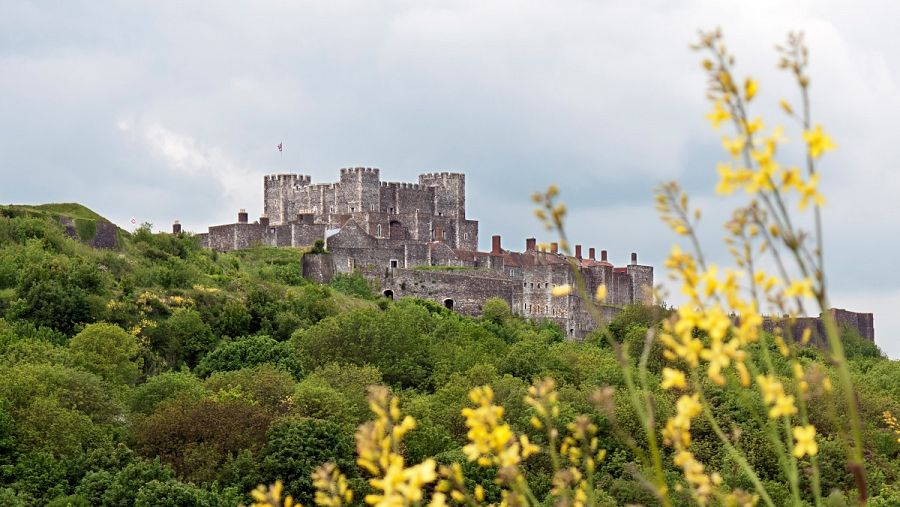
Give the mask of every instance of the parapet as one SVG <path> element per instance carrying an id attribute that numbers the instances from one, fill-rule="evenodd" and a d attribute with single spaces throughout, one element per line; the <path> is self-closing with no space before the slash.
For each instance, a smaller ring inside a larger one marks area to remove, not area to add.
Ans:
<path id="1" fill-rule="evenodd" d="M 340 172 L 342 176 L 346 174 L 365 173 L 371 173 L 377 176 L 381 173 L 379 168 L 365 167 L 354 167 L 352 168 L 341 168 Z"/>
<path id="2" fill-rule="evenodd" d="M 432 172 L 430 173 L 424 173 L 419 175 L 420 184 L 427 180 L 433 181 L 438 180 L 465 180 L 465 173 L 443 172 Z"/>
<path id="3" fill-rule="evenodd" d="M 311 181 L 311 176 L 309 175 L 290 173 L 283 173 L 279 174 L 264 175 L 264 182 L 277 182 L 279 181 L 299 185 L 309 184 Z"/>
<path id="4" fill-rule="evenodd" d="M 417 183 L 397 182 L 381 182 L 380 185 L 382 187 L 398 188 L 405 189 L 422 189 L 423 187 L 422 185 Z"/>

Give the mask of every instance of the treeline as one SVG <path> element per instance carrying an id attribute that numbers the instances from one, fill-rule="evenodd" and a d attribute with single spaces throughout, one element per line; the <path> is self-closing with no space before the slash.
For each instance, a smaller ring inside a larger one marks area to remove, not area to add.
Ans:
<path id="1" fill-rule="evenodd" d="M 592 412 L 607 457 L 599 464 L 595 480 L 611 505 L 635 504 L 654 505 L 654 499 L 630 473 L 635 459 L 622 438 L 640 438 L 639 422 L 616 393 L 611 413 L 600 414 L 589 399 L 598 387 L 622 388 L 624 378 L 605 336 L 623 342 L 636 363 L 648 333 L 666 313 L 663 308 L 630 307 L 583 343 L 569 342 L 554 324 L 528 322 L 514 315 L 502 300 L 489 300 L 480 319 L 463 317 L 429 301 L 404 299 L 394 302 L 376 297 L 363 277 L 342 275 L 327 286 L 309 284 L 301 278 L 299 250 L 261 248 L 225 254 L 200 249 L 189 235 L 153 234 L 147 225 L 125 239 L 119 251 L 98 251 L 66 238 L 59 225 L 39 218 L 0 215 L 0 447 L 0 505 L 198 506 L 249 503 L 248 492 L 258 484 L 283 480 L 287 491 L 305 504 L 312 502 L 311 472 L 324 461 L 333 461 L 346 473 L 360 503 L 367 489 L 366 475 L 355 465 L 353 434 L 357 425 L 371 417 L 365 397 L 370 384 L 385 384 L 402 396 L 404 411 L 416 417 L 417 427 L 406 437 L 403 452 L 411 464 L 433 456 L 441 463 L 461 462 L 471 487 L 482 485 L 488 500 L 500 501 L 494 472 L 469 464 L 461 450 L 467 439 L 461 411 L 471 388 L 490 383 L 514 430 L 542 439 L 529 423 L 532 414 L 522 399 L 534 378 L 552 377 L 558 381 L 562 419 Z M 875 346 L 848 334 L 844 339 L 851 356 L 867 432 L 871 505 L 900 505 L 900 443 L 880 421 L 883 410 L 900 413 L 900 364 L 884 359 Z M 788 496 L 776 457 L 758 421 L 748 420 L 742 407 L 759 400 L 753 390 L 738 396 L 709 384 L 721 427 L 730 429 L 772 491 Z M 843 450 L 827 405 L 813 403 L 812 419 L 821 433 L 819 460 L 824 490 L 850 488 Z M 710 429 L 700 422 L 694 433 L 697 458 L 723 473 L 732 469 Z M 539 458 L 526 462 L 527 478 L 539 496 L 551 489 L 550 465 Z M 656 392 L 660 421 L 672 413 L 673 394 Z M 648 360 L 650 375 L 658 376 L 662 366 L 661 350 L 652 349 Z M 821 359 L 819 350 L 804 350 L 808 359 Z M 785 361 L 777 366 L 786 378 L 792 374 Z"/>

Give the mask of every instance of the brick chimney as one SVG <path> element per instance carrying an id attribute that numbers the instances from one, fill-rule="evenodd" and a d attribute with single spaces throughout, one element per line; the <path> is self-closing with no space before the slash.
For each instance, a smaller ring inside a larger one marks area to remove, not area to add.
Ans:
<path id="1" fill-rule="evenodd" d="M 492 235 L 492 249 L 491 254 L 498 255 L 502 253 L 501 246 L 501 235 Z"/>
<path id="2" fill-rule="evenodd" d="M 172 233 L 174 234 L 178 234 L 182 232 L 182 228 L 180 223 L 178 219 L 173 222 L 172 229 Z"/>
<path id="3" fill-rule="evenodd" d="M 536 250 L 536 238 L 527 238 L 526 241 L 526 252 L 532 252 Z"/>
<path id="4" fill-rule="evenodd" d="M 575 257 L 580 260 L 582 259 L 582 245 L 576 245 L 575 250 Z"/>
<path id="5" fill-rule="evenodd" d="M 631 255 L 631 265 L 636 265 L 638 261 L 637 253 L 636 252 L 632 252 Z"/>
<path id="6" fill-rule="evenodd" d="M 594 247 L 590 247 L 592 248 L 589 248 L 589 259 L 593 261 L 597 260 L 596 259 L 596 252 Z"/>
<path id="7" fill-rule="evenodd" d="M 268 227 L 270 222 L 269 217 L 265 214 L 264 214 L 260 216 L 259 220 L 259 224 L 263 226 Z"/>
<path id="8" fill-rule="evenodd" d="M 245 209 L 244 210 L 243 208 L 239 210 L 238 217 L 238 223 L 240 223 L 244 224 L 248 223 L 248 214 Z"/>
<path id="9" fill-rule="evenodd" d="M 607 250 L 601 250 L 601 262 L 608 262 L 607 254 Z"/>
<path id="10" fill-rule="evenodd" d="M 558 243 L 554 242 L 552 243 L 551 244 L 551 253 L 555 253 L 554 254 L 558 253 Z"/>
<path id="11" fill-rule="evenodd" d="M 443 241 L 443 231 L 442 226 L 438 225 L 435 225 L 434 230 L 434 241 L 439 242 Z"/>

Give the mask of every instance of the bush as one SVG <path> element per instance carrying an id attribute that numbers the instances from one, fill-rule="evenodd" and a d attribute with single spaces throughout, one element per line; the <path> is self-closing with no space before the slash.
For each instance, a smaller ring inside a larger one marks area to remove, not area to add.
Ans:
<path id="1" fill-rule="evenodd" d="M 332 288 L 349 295 L 369 300 L 374 299 L 374 293 L 372 283 L 357 271 L 351 273 L 339 273 L 335 275 L 329 283 Z"/>

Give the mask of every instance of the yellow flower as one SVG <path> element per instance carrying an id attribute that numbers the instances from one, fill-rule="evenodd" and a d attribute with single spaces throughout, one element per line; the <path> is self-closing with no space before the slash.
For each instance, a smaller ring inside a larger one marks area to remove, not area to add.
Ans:
<path id="1" fill-rule="evenodd" d="M 745 127 L 748 134 L 753 134 L 763 128 L 763 124 L 761 118 L 757 117 L 753 121 L 749 122 L 745 122 Z"/>
<path id="2" fill-rule="evenodd" d="M 566 283 L 565 285 L 561 285 L 555 286 L 551 289 L 551 295 L 554 297 L 561 297 L 569 295 L 572 291 L 572 287 Z"/>
<path id="3" fill-rule="evenodd" d="M 662 372 L 663 378 L 661 385 L 662 389 L 669 389 L 673 388 L 682 389 L 686 388 L 686 376 L 682 371 L 667 367 L 665 367 Z"/>
<path id="4" fill-rule="evenodd" d="M 769 414 L 770 418 L 775 419 L 782 416 L 789 416 L 797 413 L 797 409 L 794 403 L 794 395 L 781 395 L 776 401 L 770 410 Z"/>
<path id="5" fill-rule="evenodd" d="M 758 86 L 757 82 L 751 78 L 748 77 L 745 82 L 744 90 L 745 92 L 745 100 L 749 102 L 754 98 L 757 92 Z"/>
<path id="6" fill-rule="evenodd" d="M 817 455 L 818 449 L 815 439 L 816 431 L 814 425 L 808 425 L 804 426 L 793 427 L 792 431 L 795 441 L 795 446 L 793 450 L 793 455 L 798 458 L 800 458 L 806 455 L 813 456 Z"/>
<path id="7" fill-rule="evenodd" d="M 737 137 L 732 139 L 723 136 L 722 140 L 722 144 L 726 151 L 728 151 L 734 158 L 738 157 L 744 148 L 745 143 L 745 139 L 742 137 Z"/>
<path id="8" fill-rule="evenodd" d="M 607 296 L 607 288 L 605 284 L 600 284 L 597 288 L 595 295 L 595 299 L 599 302 L 605 301 Z"/>
<path id="9" fill-rule="evenodd" d="M 812 288 L 812 282 L 809 278 L 805 279 L 793 281 L 784 291 L 784 295 L 787 297 L 797 297 L 810 298 L 815 297 Z"/>
<path id="10" fill-rule="evenodd" d="M 814 158 L 819 158 L 824 152 L 832 150 L 836 148 L 836 146 L 828 135 L 824 133 L 821 125 L 816 125 L 815 129 L 811 131 L 804 131 L 803 136 L 807 143 L 810 156 Z"/>
<path id="11" fill-rule="evenodd" d="M 714 106 L 714 110 L 707 114 L 706 117 L 711 123 L 713 129 L 718 129 L 722 121 L 728 121 L 731 117 L 730 113 L 722 107 L 722 101 L 717 101 Z"/>
<path id="12" fill-rule="evenodd" d="M 818 172 L 811 177 L 807 184 L 798 187 L 798 192 L 800 193 L 801 199 L 799 206 L 801 210 L 805 210 L 811 200 L 816 206 L 822 206 L 824 203 L 824 197 L 817 192 L 818 178 Z"/>

